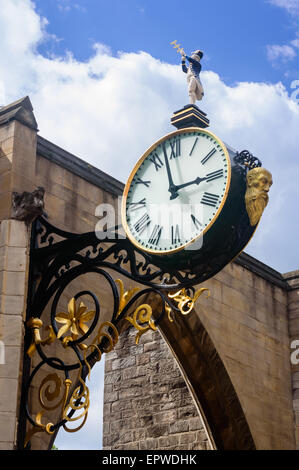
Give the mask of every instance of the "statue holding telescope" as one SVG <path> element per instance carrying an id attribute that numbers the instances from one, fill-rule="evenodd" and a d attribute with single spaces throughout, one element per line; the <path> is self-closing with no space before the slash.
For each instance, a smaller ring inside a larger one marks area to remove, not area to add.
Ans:
<path id="1" fill-rule="evenodd" d="M 191 56 L 187 56 L 183 48 L 181 48 L 177 41 L 174 41 L 170 44 L 181 54 L 182 60 L 182 68 L 183 72 L 187 74 L 188 92 L 190 100 L 190 103 L 194 105 L 196 101 L 201 101 L 204 95 L 204 90 L 200 78 L 200 74 L 202 66 L 200 62 L 203 57 L 203 52 L 198 49 L 191 53 Z M 188 62 L 188 66 L 186 66 L 186 59 Z"/>

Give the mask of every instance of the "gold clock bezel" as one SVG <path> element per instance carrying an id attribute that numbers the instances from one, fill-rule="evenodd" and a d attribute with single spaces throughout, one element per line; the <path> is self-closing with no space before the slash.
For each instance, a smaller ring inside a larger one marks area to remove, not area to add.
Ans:
<path id="1" fill-rule="evenodd" d="M 135 247 L 150 254 L 158 255 L 160 256 L 172 254 L 183 250 L 188 246 L 194 243 L 206 233 L 216 221 L 219 216 L 226 201 L 230 186 L 231 180 L 231 163 L 227 148 L 223 142 L 215 134 L 208 130 L 196 127 L 190 127 L 188 128 L 180 129 L 167 134 L 151 145 L 136 163 L 131 172 L 124 189 L 121 206 L 121 221 L 126 234 Z M 151 249 L 145 247 L 135 239 L 131 232 L 126 219 L 126 203 L 129 190 L 133 179 L 138 169 L 151 152 L 162 142 L 175 136 L 181 134 L 195 132 L 197 131 L 210 136 L 220 145 L 225 155 L 228 165 L 228 173 L 225 191 L 220 205 L 216 213 L 211 221 L 200 234 L 190 241 L 179 247 L 170 250 L 158 251 Z"/>

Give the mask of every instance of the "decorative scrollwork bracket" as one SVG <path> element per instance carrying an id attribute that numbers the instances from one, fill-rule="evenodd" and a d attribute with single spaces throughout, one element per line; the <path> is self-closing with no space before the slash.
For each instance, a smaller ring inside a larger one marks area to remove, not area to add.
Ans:
<path id="1" fill-rule="evenodd" d="M 24 362 L 25 370 L 30 371 L 29 378 L 24 374 L 20 420 L 19 449 L 30 445 L 30 440 L 36 433 L 45 432 L 50 435 L 55 433 L 62 427 L 69 432 L 74 432 L 82 427 L 86 421 L 90 402 L 86 378 L 90 376 L 91 368 L 95 362 L 100 361 L 103 354 L 113 350 L 125 325 L 134 327 L 137 331 L 135 340 L 137 345 L 143 334 L 150 330 L 156 331 L 161 320 L 166 314 L 172 323 L 176 315 L 185 315 L 190 314 L 199 296 L 204 292 L 208 293 L 208 289 L 202 288 L 196 292 L 192 286 L 197 283 L 197 276 L 176 271 L 167 272 L 154 265 L 126 239 L 120 238 L 110 230 L 108 239 L 102 236 L 98 238 L 94 232 L 80 235 L 65 232 L 51 225 L 47 220 L 41 218 L 34 222 L 32 230 L 30 277 L 26 327 L 26 358 Z M 111 293 L 111 319 L 101 319 L 101 296 L 89 290 L 81 290 L 66 301 L 67 290 L 75 280 L 86 274 L 98 275 L 100 282 L 107 282 Z M 159 300 L 160 310 L 154 312 L 148 300 L 154 294 Z M 139 285 L 126 289 L 124 283 L 118 276 L 123 276 Z M 32 394 L 38 392 L 38 409 L 31 410 Z M 72 422 L 80 423 L 74 428 L 68 426 Z M 111 272 L 118 274 L 115 280 Z M 141 303 L 145 296 L 146 302 Z M 40 360 L 37 364 L 38 355 Z"/>

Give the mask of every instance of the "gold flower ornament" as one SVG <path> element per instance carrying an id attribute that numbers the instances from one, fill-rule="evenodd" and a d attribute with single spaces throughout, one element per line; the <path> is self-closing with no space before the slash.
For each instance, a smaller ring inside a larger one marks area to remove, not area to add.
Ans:
<path id="1" fill-rule="evenodd" d="M 57 334 L 57 338 L 60 338 L 66 333 L 70 330 L 71 334 L 72 335 L 67 337 L 67 341 L 72 340 L 76 340 L 80 334 L 85 335 L 89 328 L 86 323 L 92 319 L 95 313 L 94 309 L 89 311 L 82 301 L 77 309 L 76 300 L 74 297 L 68 302 L 68 313 L 63 312 L 59 312 L 55 318 L 56 322 L 63 324 L 63 325 L 59 330 Z"/>

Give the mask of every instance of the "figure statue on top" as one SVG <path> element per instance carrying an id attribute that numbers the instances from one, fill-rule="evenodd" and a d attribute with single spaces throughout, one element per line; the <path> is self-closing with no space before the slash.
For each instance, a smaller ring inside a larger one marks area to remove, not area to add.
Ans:
<path id="1" fill-rule="evenodd" d="M 201 101 L 204 95 L 203 87 L 199 76 L 201 71 L 201 65 L 200 61 L 203 56 L 203 52 L 199 50 L 192 52 L 191 57 L 187 56 L 182 48 L 180 51 L 182 58 L 182 68 L 183 72 L 187 74 L 188 91 L 190 99 L 191 104 L 195 105 L 196 100 Z M 186 67 L 186 58 L 190 64 Z"/>

